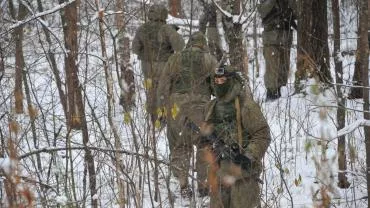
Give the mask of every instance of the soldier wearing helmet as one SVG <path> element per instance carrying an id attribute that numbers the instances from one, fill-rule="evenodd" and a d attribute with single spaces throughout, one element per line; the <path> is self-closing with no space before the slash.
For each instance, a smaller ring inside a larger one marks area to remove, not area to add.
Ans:
<path id="1" fill-rule="evenodd" d="M 217 59 L 208 52 L 207 41 L 203 33 L 199 32 L 195 32 L 190 37 L 185 49 L 181 53 L 176 53 L 169 58 L 161 77 L 161 81 L 158 88 L 159 94 L 159 106 L 164 106 L 167 111 L 167 137 L 169 141 L 171 167 L 175 177 L 179 180 L 181 191 L 183 197 L 189 197 L 193 194 L 189 185 L 188 178 L 191 158 L 193 150 L 193 145 L 197 146 L 196 166 L 199 196 L 204 196 L 208 194 L 208 187 L 206 179 L 206 164 L 204 160 L 203 153 L 204 144 L 200 144 L 199 136 L 187 128 L 187 123 L 192 122 L 199 126 L 204 119 L 204 106 L 211 99 L 210 79 L 213 72 L 217 65 Z"/>
<path id="2" fill-rule="evenodd" d="M 262 167 L 261 161 L 265 154 L 270 142 L 270 130 L 267 122 L 263 115 L 260 106 L 252 99 L 252 94 L 248 86 L 244 86 L 243 79 L 234 69 L 229 66 L 223 66 L 215 71 L 212 82 L 215 98 L 206 105 L 205 112 L 205 123 L 203 126 L 207 125 L 210 133 L 216 135 L 218 140 L 222 141 L 224 146 L 233 147 L 239 151 L 235 158 L 231 159 L 222 155 L 213 155 L 217 160 L 219 167 L 216 173 L 209 173 L 216 176 L 216 182 L 212 183 L 211 190 L 211 194 L 210 207 L 215 208 L 227 207 L 240 208 L 245 208 L 260 207 L 259 196 L 260 191 L 259 184 Z"/>
<path id="3" fill-rule="evenodd" d="M 184 41 L 180 34 L 179 35 L 173 26 L 166 24 L 166 22 L 168 11 L 164 5 L 155 4 L 150 7 L 148 15 L 149 21 L 139 27 L 134 37 L 132 45 L 133 51 L 141 61 L 141 66 L 145 81 L 145 85 L 147 92 L 147 110 L 151 116 L 152 122 L 156 121 L 156 95 L 159 77 L 164 66 L 169 57 L 175 52 L 183 49 L 184 45 Z"/>

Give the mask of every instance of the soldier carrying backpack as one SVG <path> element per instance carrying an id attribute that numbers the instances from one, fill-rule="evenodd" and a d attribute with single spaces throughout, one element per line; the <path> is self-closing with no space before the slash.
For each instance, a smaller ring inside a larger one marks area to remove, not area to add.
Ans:
<path id="1" fill-rule="evenodd" d="M 209 54 L 206 38 L 202 32 L 194 32 L 191 36 L 185 49 L 181 53 L 176 53 L 170 57 L 161 76 L 160 82 L 158 88 L 159 97 L 158 106 L 162 106 L 165 108 L 164 112 L 168 112 L 167 117 L 167 137 L 169 141 L 171 169 L 175 177 L 179 180 L 181 191 L 183 197 L 189 197 L 193 195 L 188 181 L 190 162 L 193 150 L 193 145 L 197 146 L 196 166 L 199 195 L 203 196 L 208 194 L 208 186 L 206 180 L 206 167 L 203 155 L 202 157 L 204 144 L 200 144 L 200 136 L 186 128 L 187 121 L 191 121 L 199 126 L 204 119 L 204 107 L 211 97 L 211 92 L 210 77 L 217 66 L 217 61 L 215 57 Z"/>
<path id="2" fill-rule="evenodd" d="M 145 85 L 147 96 L 147 110 L 151 116 L 152 122 L 156 121 L 156 95 L 159 77 L 164 66 L 168 59 L 174 52 L 183 50 L 184 45 L 184 41 L 180 34 L 179 35 L 173 25 L 166 24 L 166 20 L 168 15 L 168 9 L 163 5 L 159 4 L 155 4 L 150 7 L 148 15 L 149 21 L 139 27 L 134 37 L 132 45 L 133 51 L 141 61 L 141 66 L 145 80 Z"/>

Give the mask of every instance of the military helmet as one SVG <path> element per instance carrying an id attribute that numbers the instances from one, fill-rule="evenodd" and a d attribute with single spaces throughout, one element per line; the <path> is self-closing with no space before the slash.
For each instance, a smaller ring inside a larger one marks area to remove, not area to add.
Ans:
<path id="1" fill-rule="evenodd" d="M 214 72 L 214 76 L 226 76 L 226 77 L 235 75 L 236 71 L 232 66 L 226 65 L 225 66 L 224 64 L 216 68 Z"/>
<path id="2" fill-rule="evenodd" d="M 148 15 L 149 20 L 156 21 L 166 21 L 168 15 L 168 11 L 166 7 L 164 5 L 160 4 L 155 4 L 150 7 Z"/>
<path id="3" fill-rule="evenodd" d="M 207 45 L 207 41 L 205 35 L 201 32 L 197 31 L 199 32 L 194 32 L 189 39 L 188 43 L 188 47 L 191 46 L 196 46 L 201 48 L 205 48 Z"/>

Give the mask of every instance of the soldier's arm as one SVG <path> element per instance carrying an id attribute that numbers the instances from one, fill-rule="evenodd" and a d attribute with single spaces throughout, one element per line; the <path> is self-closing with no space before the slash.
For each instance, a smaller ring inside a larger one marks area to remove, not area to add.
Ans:
<path id="1" fill-rule="evenodd" d="M 207 73 L 211 74 L 214 73 L 214 72 L 218 65 L 218 61 L 217 60 L 213 55 L 206 53 L 204 54 L 205 58 L 204 59 L 205 65 L 207 72 Z"/>
<path id="2" fill-rule="evenodd" d="M 184 48 L 185 44 L 184 40 L 180 34 L 174 29 L 169 25 L 166 25 L 165 30 L 168 38 L 173 50 L 176 52 L 180 51 Z"/>
<path id="3" fill-rule="evenodd" d="M 159 107 L 164 107 L 168 104 L 169 100 L 171 84 L 172 76 L 172 72 L 175 66 L 174 66 L 177 59 L 177 55 L 175 54 L 171 56 L 170 57 L 161 73 L 157 90 L 158 99 L 157 97 L 157 103 Z"/>
<path id="4" fill-rule="evenodd" d="M 242 113 L 242 120 L 243 126 L 247 129 L 249 134 L 248 145 L 245 150 L 245 155 L 251 159 L 257 161 L 261 160 L 264 156 L 265 152 L 266 152 L 271 140 L 270 135 L 270 130 L 267 122 L 261 111 L 260 107 L 252 98 L 252 96 L 246 96 L 244 102 Z"/>

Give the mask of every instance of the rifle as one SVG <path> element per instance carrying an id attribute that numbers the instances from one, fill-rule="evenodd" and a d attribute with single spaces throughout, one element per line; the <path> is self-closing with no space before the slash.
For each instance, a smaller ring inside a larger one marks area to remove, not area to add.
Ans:
<path id="1" fill-rule="evenodd" d="M 225 143 L 223 139 L 219 138 L 215 133 L 216 132 L 213 132 L 209 135 L 205 136 L 201 136 L 200 142 L 203 144 L 210 144 L 212 147 L 212 151 L 215 157 L 219 164 L 222 160 L 226 160 L 230 161 L 239 166 L 246 171 L 249 171 L 251 167 L 251 160 L 247 157 L 241 153 L 241 150 L 238 143 L 233 143 L 229 145 Z M 186 126 L 194 132 L 198 134 L 201 134 L 200 129 L 201 128 L 194 123 L 195 122 L 189 121 L 187 118 Z"/>

